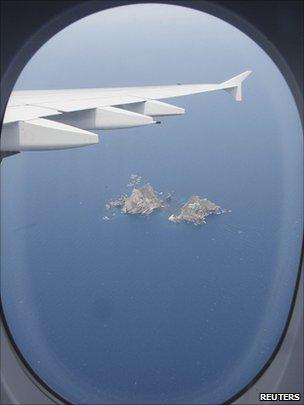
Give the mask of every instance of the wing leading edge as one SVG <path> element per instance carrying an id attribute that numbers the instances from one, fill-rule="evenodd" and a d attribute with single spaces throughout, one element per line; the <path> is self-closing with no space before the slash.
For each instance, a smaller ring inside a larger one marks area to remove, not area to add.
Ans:
<path id="1" fill-rule="evenodd" d="M 242 100 L 242 83 L 252 71 L 247 71 L 220 84 L 198 84 L 158 86 L 94 89 L 31 91 L 16 91 L 12 93 L 4 118 L 1 136 L 1 151 L 8 152 L 73 148 L 98 143 L 98 135 L 87 130 L 116 129 L 148 125 L 157 123 L 156 117 L 161 117 L 184 114 L 184 109 L 157 100 L 219 90 L 224 90 L 231 94 L 237 102 Z"/>

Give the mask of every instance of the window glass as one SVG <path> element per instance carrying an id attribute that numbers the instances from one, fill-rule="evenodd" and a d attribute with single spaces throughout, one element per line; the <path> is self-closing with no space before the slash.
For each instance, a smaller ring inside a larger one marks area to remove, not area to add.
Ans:
<path id="1" fill-rule="evenodd" d="M 3 160 L 1 167 L 1 293 L 5 317 L 16 343 L 33 370 L 56 392 L 73 403 L 86 404 L 116 403 L 218 403 L 227 400 L 250 382 L 266 363 L 280 339 L 289 311 L 296 280 L 301 242 L 302 132 L 296 106 L 285 80 L 273 62 L 256 43 L 232 26 L 208 14 L 176 6 L 147 4 L 121 7 L 94 14 L 71 25 L 52 38 L 32 58 L 20 76 L 15 89 L 46 89 L 157 85 L 183 83 L 210 83 L 221 82 L 246 70 L 254 71 L 243 85 L 243 101 L 238 103 L 226 92 L 206 93 L 167 101 L 187 109 L 185 115 L 166 119 L 159 125 L 112 131 L 100 131 L 100 144 L 85 148 L 44 152 L 25 152 Z M 132 174 L 139 175 L 159 192 L 172 193 L 172 203 L 160 212 L 145 216 L 130 215 L 107 209 L 106 204 L 113 198 L 133 190 L 127 185 Z M 167 220 L 174 208 L 184 203 L 194 194 L 207 198 L 228 210 L 224 215 L 207 217 L 206 224 L 173 223 Z"/>

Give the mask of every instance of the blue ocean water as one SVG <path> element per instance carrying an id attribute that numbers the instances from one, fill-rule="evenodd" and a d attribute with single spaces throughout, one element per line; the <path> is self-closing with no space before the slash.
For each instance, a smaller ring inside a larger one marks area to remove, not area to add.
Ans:
<path id="1" fill-rule="evenodd" d="M 302 132 L 299 117 L 288 86 L 273 63 L 254 42 L 229 25 L 206 14 L 173 7 L 172 13 L 162 14 L 163 5 L 142 5 L 132 13 L 123 14 L 122 8 L 103 19 L 101 13 L 60 33 L 40 50 L 21 75 L 16 88 L 51 88 L 208 82 L 224 80 L 247 69 L 254 71 L 244 84 L 244 101 L 237 103 L 226 93 L 211 93 L 169 100 L 173 104 L 187 108 L 184 116 L 168 118 L 160 125 L 116 131 L 100 131 L 100 144 L 92 147 L 63 151 L 22 153 L 4 160 L 1 165 L 1 297 L 6 319 L 15 341 L 29 364 L 50 387 L 71 402 L 79 404 L 124 403 L 214 404 L 223 402 L 243 388 L 260 370 L 269 358 L 279 340 L 288 315 L 298 269 L 303 221 L 302 212 Z M 206 225 L 176 224 L 167 221 L 173 207 L 147 217 L 122 215 L 118 212 L 109 222 L 101 219 L 110 212 L 104 206 L 112 198 L 131 191 L 127 184 L 131 174 L 139 174 L 158 191 L 175 193 L 174 207 L 184 202 L 192 195 L 200 195 L 231 211 L 219 216 L 208 216 Z"/>

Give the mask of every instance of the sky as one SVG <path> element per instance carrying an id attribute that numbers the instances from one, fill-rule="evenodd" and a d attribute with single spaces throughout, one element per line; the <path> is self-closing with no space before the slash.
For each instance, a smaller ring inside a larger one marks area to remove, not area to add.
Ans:
<path id="1" fill-rule="evenodd" d="M 2 190 L 1 291 L 6 318 L 16 341 L 31 366 L 53 389 L 73 403 L 89 404 L 108 403 L 222 403 L 237 393 L 258 373 L 270 356 L 280 338 L 288 313 L 296 278 L 301 244 L 302 216 L 302 130 L 296 106 L 286 82 L 276 66 L 260 47 L 234 27 L 212 16 L 193 10 L 175 6 L 146 4 L 114 8 L 86 17 L 58 33 L 33 56 L 17 81 L 15 90 L 158 85 L 164 84 L 221 82 L 246 70 L 254 72 L 243 84 L 243 101 L 237 104 L 228 93 L 215 92 L 167 100 L 187 110 L 184 116 L 167 118 L 161 125 L 114 131 L 99 131 L 99 145 L 72 150 L 22 153 L 4 160 L 1 169 Z M 193 195 L 204 196 L 232 212 L 210 219 L 202 227 L 168 222 L 169 209 L 145 219 L 117 214 L 108 222 L 101 219 L 108 214 L 105 205 L 110 199 L 130 190 L 127 185 L 130 174 L 138 174 L 159 191 L 174 192 L 176 207 Z"/>

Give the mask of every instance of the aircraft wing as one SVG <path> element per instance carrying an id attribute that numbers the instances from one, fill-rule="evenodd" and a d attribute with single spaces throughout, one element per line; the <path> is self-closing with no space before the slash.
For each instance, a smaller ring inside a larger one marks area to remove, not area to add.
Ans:
<path id="1" fill-rule="evenodd" d="M 157 123 L 156 117 L 184 114 L 184 109 L 158 100 L 217 90 L 224 90 L 230 93 L 239 102 L 242 98 L 241 83 L 251 72 L 247 71 L 225 82 L 217 84 L 195 84 L 115 88 L 31 91 L 14 91 L 11 96 L 5 113 L 1 135 L 1 151 L 8 152 L 35 150 L 61 149 L 84 146 L 98 143 L 99 137 L 90 130 L 100 130 L 124 128 L 148 125 Z"/>

